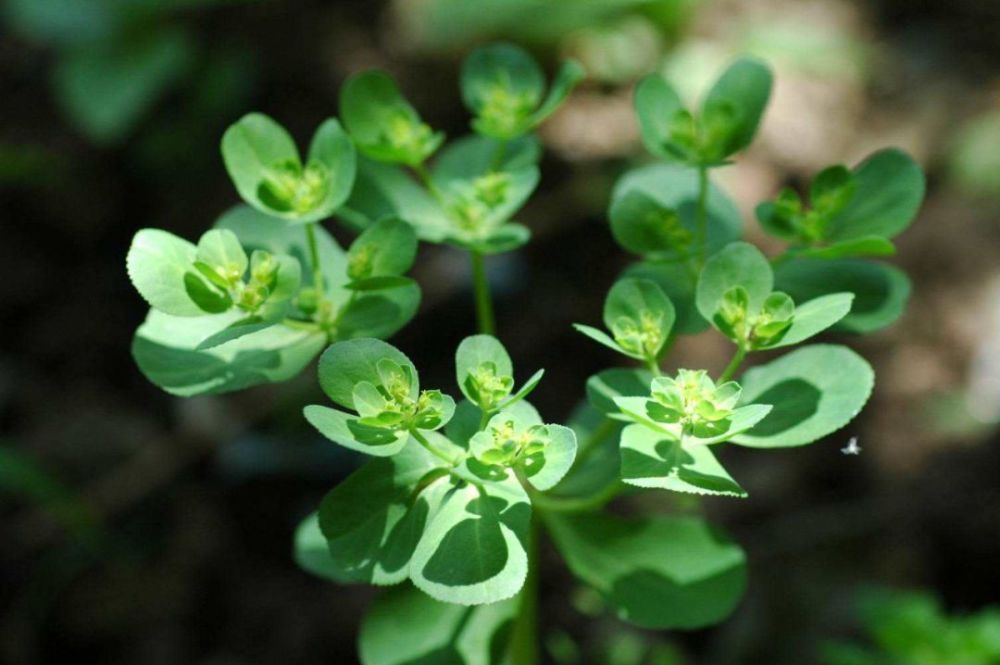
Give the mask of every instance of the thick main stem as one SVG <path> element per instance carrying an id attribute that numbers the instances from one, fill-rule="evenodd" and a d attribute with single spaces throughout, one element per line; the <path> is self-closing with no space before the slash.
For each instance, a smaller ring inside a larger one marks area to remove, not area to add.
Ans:
<path id="1" fill-rule="evenodd" d="M 480 334 L 495 335 L 495 323 L 492 300 L 488 280 L 486 274 L 483 255 L 479 251 L 471 250 L 470 255 L 471 260 L 475 295 L 477 319 Z"/>
<path id="2" fill-rule="evenodd" d="M 701 164 L 698 168 L 698 187 L 697 214 L 697 232 L 698 236 L 697 245 L 699 249 L 699 266 L 703 266 L 706 260 L 708 251 L 707 246 L 707 229 L 708 225 L 707 202 L 709 185 L 708 176 L 708 167 Z"/>
<path id="3" fill-rule="evenodd" d="M 527 577 L 520 594 L 520 602 L 517 619 L 512 632 L 508 652 L 508 662 L 512 665 L 537 665 L 539 661 L 538 590 L 539 543 L 541 532 L 540 516 L 532 515 L 528 544 L 528 568 Z"/>

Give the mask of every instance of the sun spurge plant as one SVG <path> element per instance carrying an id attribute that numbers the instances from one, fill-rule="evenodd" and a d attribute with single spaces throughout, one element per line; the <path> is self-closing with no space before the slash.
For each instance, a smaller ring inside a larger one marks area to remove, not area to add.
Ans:
<path id="1" fill-rule="evenodd" d="M 765 449 L 807 445 L 843 427 L 862 409 L 873 387 L 873 370 L 858 354 L 841 345 L 809 344 L 739 373 L 746 356 L 796 345 L 828 330 L 860 332 L 884 327 L 900 315 L 910 286 L 903 272 L 873 258 L 893 253 L 891 239 L 912 221 L 923 197 L 923 174 L 898 150 L 879 151 L 852 169 L 837 165 L 818 173 L 806 193 L 785 189 L 756 210 L 761 226 L 787 246 L 770 259 L 745 241 L 740 213 L 709 177 L 752 142 L 772 88 L 767 66 L 742 58 L 723 73 L 699 107 L 687 107 L 667 81 L 654 74 L 637 86 L 636 104 L 643 141 L 657 161 L 620 176 L 608 212 L 612 236 L 638 258 L 606 294 L 602 327 L 578 324 L 578 331 L 624 357 L 625 365 L 600 372 L 586 383 L 587 398 L 565 424 L 550 422 L 527 401 L 543 373 L 522 374 L 496 336 L 483 256 L 516 249 L 529 240 L 530 230 L 513 219 L 539 183 L 539 143 L 531 132 L 559 106 L 583 76 L 579 65 L 565 62 L 549 85 L 535 60 L 515 46 L 500 43 L 471 53 L 461 72 L 462 99 L 472 114 L 472 134 L 447 144 L 443 134 L 428 126 L 387 73 L 363 71 L 341 89 L 340 116 L 319 126 L 304 157 L 283 127 L 265 116 L 251 113 L 228 129 L 221 144 L 226 166 L 245 205 L 229 210 L 195 243 L 153 228 L 138 231 L 126 261 L 132 282 L 153 309 L 134 337 L 133 355 L 147 378 L 177 396 L 224 392 L 289 379 L 318 357 L 318 380 L 329 402 L 305 406 L 304 417 L 324 438 L 368 457 L 298 528 L 294 554 L 300 566 L 328 580 L 398 586 L 379 597 L 363 622 L 359 643 L 362 662 L 372 665 L 424 662 L 533 663 L 538 661 L 536 605 L 539 542 L 547 533 L 576 577 L 599 592 L 619 618 L 647 628 L 696 628 L 720 621 L 734 609 L 745 587 L 745 555 L 739 546 L 691 509 L 624 518 L 603 508 L 617 496 L 644 488 L 704 496 L 745 497 L 747 492 L 722 464 L 723 443 Z M 448 244 L 470 255 L 480 330 L 460 343 L 455 355 L 455 386 L 426 386 L 410 358 L 384 340 L 414 317 L 421 291 L 406 274 L 414 261 L 418 241 Z M 710 329 L 730 340 L 733 358 L 720 374 L 688 366 L 666 374 L 661 369 L 676 338 Z M 334 218 L 359 234 L 343 249 L 318 224 Z"/>

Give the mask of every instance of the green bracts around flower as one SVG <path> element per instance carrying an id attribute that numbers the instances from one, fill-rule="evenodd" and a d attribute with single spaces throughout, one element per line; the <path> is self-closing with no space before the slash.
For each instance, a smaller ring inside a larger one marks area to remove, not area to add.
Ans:
<path id="1" fill-rule="evenodd" d="M 748 146 L 756 132 L 770 95 L 772 77 L 768 66 L 752 58 L 741 58 L 727 68 L 710 90 L 697 114 L 685 108 L 677 92 L 662 76 L 656 74 L 646 77 L 637 87 L 635 101 L 643 142 L 651 153 L 667 161 L 678 162 L 691 167 L 704 168 L 719 165 Z"/>
<path id="2" fill-rule="evenodd" d="M 574 323 L 577 330 L 595 341 L 629 357 L 649 363 L 654 363 L 670 336 L 676 316 L 673 305 L 657 284 L 649 280 L 626 278 L 615 283 L 609 292 L 604 305 L 603 320 L 611 335 L 592 327 Z"/>
<path id="3" fill-rule="evenodd" d="M 574 61 L 566 61 L 560 68 L 546 98 L 544 75 L 535 60 L 524 50 L 511 44 L 501 43 L 481 48 L 473 52 L 463 63 L 461 78 L 462 96 L 466 106 L 475 116 L 471 126 L 477 133 L 503 141 L 515 139 L 531 131 L 558 109 L 572 90 L 583 78 L 585 73 L 581 65 Z"/>
<path id="4" fill-rule="evenodd" d="M 245 116 L 230 127 L 223 136 L 221 150 L 227 170 L 243 200 L 261 212 L 297 223 L 311 223 L 329 217 L 346 201 L 354 182 L 356 165 L 354 147 L 336 119 L 330 118 L 319 127 L 313 137 L 304 163 L 292 138 L 284 128 L 268 116 L 253 112 Z"/>

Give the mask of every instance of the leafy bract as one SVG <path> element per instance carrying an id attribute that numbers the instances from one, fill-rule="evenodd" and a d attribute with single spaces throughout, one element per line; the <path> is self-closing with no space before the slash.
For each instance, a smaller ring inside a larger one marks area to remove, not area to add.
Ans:
<path id="1" fill-rule="evenodd" d="M 321 332 L 294 329 L 281 325 L 276 325 L 205 350 L 196 350 L 201 342 L 233 324 L 240 315 L 235 312 L 203 317 L 173 317 L 152 309 L 144 322 L 137 330 L 132 345 L 132 355 L 143 374 L 153 383 L 170 393 L 181 396 L 235 391 L 262 383 L 286 381 L 296 375 L 309 364 L 327 343 L 327 336 Z"/>
<path id="2" fill-rule="evenodd" d="M 586 386 L 587 397 L 590 405 L 604 415 L 618 413 L 618 408 L 614 401 L 614 397 L 641 397 L 649 394 L 650 384 L 653 378 L 652 373 L 644 369 L 611 368 L 600 372 L 588 378 Z"/>
<path id="3" fill-rule="evenodd" d="M 815 298 L 836 292 L 846 292 L 854 295 L 850 312 L 836 324 L 835 328 L 858 333 L 870 332 L 886 327 L 898 319 L 903 313 L 911 291 L 910 281 L 902 270 L 884 263 L 859 259 L 820 260 L 816 259 L 792 259 L 778 266 L 775 271 L 776 286 L 798 300 Z"/>
<path id="4" fill-rule="evenodd" d="M 616 282 L 610 290 L 604 304 L 603 318 L 606 328 L 611 332 L 610 336 L 602 331 L 585 325 L 575 324 L 577 330 L 598 342 L 631 358 L 648 361 L 654 361 L 668 340 L 676 317 L 673 305 L 657 284 L 649 280 L 626 278 Z"/>
<path id="5" fill-rule="evenodd" d="M 896 236 L 910 224 L 918 211 L 924 195 L 924 177 L 920 167 L 907 155 L 895 148 L 875 152 L 849 172 L 844 166 L 829 167 L 815 176 L 810 187 L 808 207 L 794 190 L 784 189 L 775 199 L 757 206 L 757 216 L 766 232 L 796 244 L 795 254 L 824 258 L 844 258 L 854 256 L 876 256 L 893 254 L 894 248 L 889 239 Z"/>
<path id="6" fill-rule="evenodd" d="M 314 512 L 306 517 L 298 526 L 295 533 L 293 554 L 296 564 L 304 570 L 314 575 L 339 583 L 349 582 L 350 578 L 343 575 L 336 562 L 332 559 L 327 541 L 320 530 L 318 513 Z"/>
<path id="7" fill-rule="evenodd" d="M 874 384 L 874 374 L 869 364 L 860 356 L 846 347 L 834 345 L 811 345 L 794 351 L 768 364 L 751 368 L 742 376 L 743 402 L 765 402 L 773 405 L 772 411 L 752 428 L 733 439 L 734 443 L 755 448 L 774 448 L 800 446 L 813 442 L 842 428 L 856 416 L 869 398 Z"/>
<path id="8" fill-rule="evenodd" d="M 422 164 L 444 142 L 444 135 L 424 124 L 415 109 L 406 101 L 392 77 L 381 71 L 367 71 L 353 76 L 344 83 L 340 95 L 340 113 L 346 128 L 358 149 L 368 157 L 380 161 L 414 166 Z"/>
<path id="9" fill-rule="evenodd" d="M 320 405 L 307 405 L 303 411 L 306 420 L 327 438 L 349 449 L 379 457 L 386 457 L 395 455 L 403 449 L 410 437 L 409 431 L 377 427 L 365 423 L 358 416 Z"/>
<path id="10" fill-rule="evenodd" d="M 389 218 L 378 221 L 365 230 L 351 245 L 347 253 L 347 273 L 352 283 L 376 277 L 393 276 L 400 276 L 411 268 L 416 257 L 417 239 L 412 227 L 399 219 Z"/>
<path id="11" fill-rule="evenodd" d="M 491 604 L 471 607 L 439 602 L 407 585 L 387 591 L 378 597 L 369 609 L 361 626 L 359 638 L 360 660 L 365 665 L 411 665 L 415 663 L 453 663 L 457 665 L 494 665 L 501 662 L 506 651 L 520 601 L 515 598 Z"/>
<path id="12" fill-rule="evenodd" d="M 695 334 L 704 330 L 709 326 L 708 321 L 702 317 L 697 308 L 696 301 L 697 274 L 691 270 L 687 264 L 648 260 L 635 263 L 628 267 L 622 274 L 622 278 L 646 279 L 655 282 L 670 299 L 675 308 L 676 320 L 673 331 L 677 334 Z"/>
<path id="13" fill-rule="evenodd" d="M 640 487 L 665 489 L 682 492 L 706 495 L 746 496 L 746 492 L 735 482 L 718 461 L 709 447 L 704 445 L 683 445 L 679 439 L 641 424 L 633 424 L 625 427 L 621 435 L 621 477 L 626 483 Z"/>
<path id="14" fill-rule="evenodd" d="M 557 109 L 584 75 L 582 67 L 574 61 L 566 61 L 557 74 L 548 97 L 543 100 L 545 81 L 540 67 L 526 51 L 512 44 L 498 43 L 474 50 L 463 63 L 461 78 L 462 97 L 467 108 L 476 115 L 471 125 L 478 133 L 501 140 L 511 140 L 529 132 Z"/>
<path id="15" fill-rule="evenodd" d="M 356 169 L 354 147 L 336 119 L 330 118 L 320 125 L 313 138 L 304 164 L 292 138 L 282 126 L 266 115 L 253 113 L 243 117 L 227 130 L 222 141 L 222 152 L 226 167 L 241 197 L 249 204 L 267 214 L 300 223 L 311 223 L 330 216 L 347 199 L 354 181 Z"/>
<path id="16" fill-rule="evenodd" d="M 699 180 L 696 172 L 675 164 L 654 164 L 629 171 L 618 180 L 613 191 L 609 214 L 612 232 L 617 242 L 625 249 L 653 260 L 675 262 L 685 260 L 699 249 L 695 245 L 698 222 Z M 733 203 L 721 190 L 710 183 L 706 200 L 706 253 L 710 255 L 739 238 L 742 232 L 742 223 L 739 211 Z"/>
<path id="17" fill-rule="evenodd" d="M 620 619 L 643 627 L 657 629 L 694 629 L 718 623 L 731 613 L 744 593 L 746 582 L 746 557 L 739 546 L 701 519 L 690 517 L 660 517 L 628 519 L 601 513 L 576 515 L 546 513 L 546 522 L 561 553 L 576 576 L 603 594 Z"/>
<path id="18" fill-rule="evenodd" d="M 127 270 L 132 283 L 146 301 L 157 310 L 176 316 L 203 316 L 206 312 L 193 300 L 185 286 L 185 276 L 192 268 L 196 252 L 195 245 L 168 232 L 156 229 L 141 229 L 134 237 L 127 256 Z"/>
<path id="19" fill-rule="evenodd" d="M 439 472 L 437 459 L 412 441 L 401 453 L 391 458 L 377 458 L 368 462 L 327 494 L 319 508 L 319 526 L 326 541 L 329 555 L 328 568 L 331 574 L 345 580 L 378 584 L 395 584 L 408 578 L 410 560 L 427 525 L 449 490 L 449 480 Z"/>
<path id="20" fill-rule="evenodd" d="M 431 517 L 413 555 L 410 565 L 410 576 L 416 586 L 438 600 L 465 605 L 492 603 L 512 597 L 521 589 L 527 574 L 528 563 L 526 550 L 531 511 L 527 495 L 512 473 L 505 478 L 480 485 L 460 484 L 448 492 L 441 506 Z"/>
<path id="21" fill-rule="evenodd" d="M 380 340 L 368 338 L 361 338 L 337 343 L 331 346 L 322 354 L 319 364 L 319 382 L 324 391 L 332 401 L 347 408 L 355 409 L 354 396 L 354 389 L 357 384 L 367 382 L 377 386 L 381 384 L 378 366 L 381 361 L 389 360 L 408 370 L 413 378 L 408 391 L 409 397 L 416 397 L 419 392 L 419 381 L 416 369 L 408 358 L 393 346 Z"/>
<path id="22" fill-rule="evenodd" d="M 553 424 L 543 424 L 536 411 L 523 408 L 527 403 L 521 401 L 513 407 L 504 409 L 491 418 L 484 429 L 471 436 L 469 440 L 469 451 L 475 458 L 475 464 L 469 463 L 471 474 L 486 479 L 501 476 L 506 468 L 512 468 L 538 490 L 543 491 L 553 488 L 565 475 L 574 462 L 577 446 L 575 433 L 570 428 Z"/>
<path id="23" fill-rule="evenodd" d="M 770 95 L 772 76 L 766 65 L 752 58 L 741 58 L 727 68 L 713 86 L 706 97 L 699 112 L 695 114 L 684 107 L 675 89 L 658 74 L 649 75 L 639 85 L 636 91 L 635 103 L 644 144 L 651 153 L 663 159 L 701 168 L 718 165 L 728 157 L 748 147 L 756 131 Z"/>
<path id="24" fill-rule="evenodd" d="M 707 261 L 699 277 L 696 300 L 698 309 L 705 319 L 712 320 L 725 294 L 734 287 L 742 287 L 746 292 L 748 299 L 747 310 L 751 312 L 759 311 L 765 300 L 772 293 L 773 283 L 773 275 L 769 262 L 757 248 L 745 242 L 734 242 Z"/>

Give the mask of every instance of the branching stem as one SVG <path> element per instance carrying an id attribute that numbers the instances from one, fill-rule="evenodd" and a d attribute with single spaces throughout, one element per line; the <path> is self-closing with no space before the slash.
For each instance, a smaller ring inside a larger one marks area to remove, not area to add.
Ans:
<path id="1" fill-rule="evenodd" d="M 485 267 L 484 257 L 479 251 L 470 250 L 478 327 L 481 334 L 495 335 L 495 323 L 492 299 Z"/>

